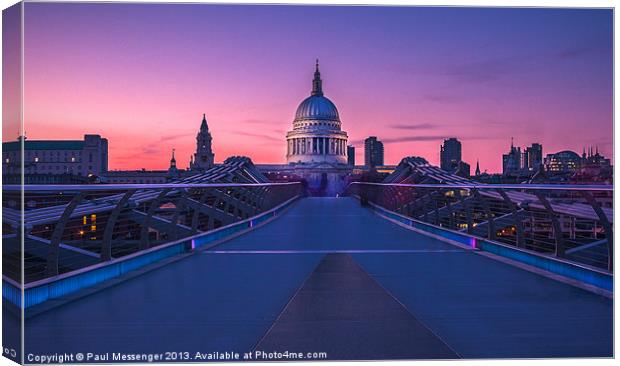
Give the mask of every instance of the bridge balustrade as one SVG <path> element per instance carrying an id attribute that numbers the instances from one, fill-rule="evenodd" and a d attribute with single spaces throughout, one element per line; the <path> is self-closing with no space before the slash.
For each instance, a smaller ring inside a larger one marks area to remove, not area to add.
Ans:
<path id="1" fill-rule="evenodd" d="M 613 185 L 556 185 L 518 184 L 511 185 L 469 184 L 413 184 L 354 182 L 347 187 L 346 194 L 357 196 L 363 203 L 368 202 L 420 222 L 442 229 L 445 233 L 457 232 L 543 254 L 613 272 Z"/>
<path id="2" fill-rule="evenodd" d="M 88 268 L 193 237 L 245 220 L 270 210 L 302 193 L 301 183 L 179 183 L 175 184 L 134 184 L 46 185 L 3 185 L 3 252 L 4 278 L 20 284 L 23 269 L 24 285 Z M 251 219 L 247 226 L 254 225 Z"/>

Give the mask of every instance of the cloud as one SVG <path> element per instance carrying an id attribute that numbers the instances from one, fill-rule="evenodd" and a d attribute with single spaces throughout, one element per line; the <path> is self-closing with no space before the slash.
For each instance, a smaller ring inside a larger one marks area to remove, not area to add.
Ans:
<path id="1" fill-rule="evenodd" d="M 429 123 L 425 123 L 413 124 L 403 123 L 401 124 L 395 124 L 389 125 L 387 126 L 394 129 L 411 130 L 434 129 L 438 127 L 439 126 Z"/>
<path id="2" fill-rule="evenodd" d="M 496 81 L 506 75 L 515 71 L 515 60 L 512 58 L 504 58 L 500 59 L 494 59 L 476 62 L 466 63 L 454 66 L 449 69 L 443 74 L 454 78 L 458 81 L 466 83 L 486 83 Z"/>
<path id="3" fill-rule="evenodd" d="M 426 100 L 439 103 L 457 103 L 463 100 L 463 98 L 456 96 L 452 95 L 440 94 L 426 94 L 422 96 Z"/>
<path id="4" fill-rule="evenodd" d="M 241 121 L 241 123 L 254 124 L 261 124 L 265 125 L 270 124 L 279 124 L 283 122 L 278 122 L 278 121 L 259 119 L 253 119 L 249 118 L 251 119 L 245 119 Z"/>
<path id="5" fill-rule="evenodd" d="M 599 45 L 591 45 L 589 44 L 585 45 L 581 45 L 574 45 L 564 48 L 552 55 L 556 57 L 562 59 L 572 59 L 597 53 L 604 52 L 611 49 L 605 46 Z"/>
<path id="6" fill-rule="evenodd" d="M 159 142 L 165 142 L 175 140 L 181 138 L 185 138 L 190 137 L 194 135 L 194 133 L 179 133 L 181 134 L 176 134 L 164 135 L 160 136 Z"/>
<path id="7" fill-rule="evenodd" d="M 423 136 L 402 136 L 382 139 L 381 141 L 386 144 L 393 143 L 407 142 L 420 141 L 430 141 L 441 140 L 445 138 L 445 136 L 441 136 L 435 135 L 427 136 L 421 135 Z"/>
<path id="8" fill-rule="evenodd" d="M 277 137 L 269 135 L 263 134 L 253 133 L 241 131 L 232 131 L 231 133 L 233 134 L 246 136 L 261 139 L 280 142 L 280 143 L 285 144 L 285 140 L 284 137 Z"/>

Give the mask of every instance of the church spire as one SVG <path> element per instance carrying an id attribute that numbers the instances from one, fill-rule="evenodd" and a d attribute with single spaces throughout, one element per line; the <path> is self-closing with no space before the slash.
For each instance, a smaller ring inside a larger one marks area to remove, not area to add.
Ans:
<path id="1" fill-rule="evenodd" d="M 322 86 L 322 81 L 320 76 L 319 65 L 319 61 L 317 58 L 316 62 L 314 76 L 313 82 L 312 95 L 317 95 L 321 96 L 323 95 Z"/>
<path id="2" fill-rule="evenodd" d="M 477 159 L 476 167 L 475 171 L 475 175 L 478 176 L 481 174 L 479 164 L 479 160 Z"/>
<path id="3" fill-rule="evenodd" d="M 171 157 L 169 169 L 168 168 L 169 173 L 176 173 L 177 171 L 176 161 L 175 156 L 175 150 L 173 147 L 172 152 L 172 157 Z"/>
<path id="4" fill-rule="evenodd" d="M 203 117 L 200 128 L 200 131 L 208 131 L 208 127 L 206 118 L 206 114 L 203 114 Z"/>

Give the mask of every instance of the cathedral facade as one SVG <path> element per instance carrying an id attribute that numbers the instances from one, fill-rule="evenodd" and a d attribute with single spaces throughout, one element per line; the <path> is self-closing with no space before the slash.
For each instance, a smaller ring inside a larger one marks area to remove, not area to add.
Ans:
<path id="1" fill-rule="evenodd" d="M 288 163 L 316 163 L 347 164 L 347 133 L 341 129 L 341 123 L 338 111 L 334 103 L 324 96 L 321 77 L 317 59 L 312 86 L 311 95 L 302 101 L 297 109 L 293 123 L 293 129 L 287 133 L 287 153 L 286 157 Z"/>
<path id="2" fill-rule="evenodd" d="M 293 129 L 286 134 L 287 150 L 286 156 L 287 164 L 283 165 L 262 164 L 257 166 L 264 174 L 303 179 L 307 183 L 308 193 L 312 195 L 337 196 L 343 192 L 348 182 L 347 180 L 354 166 L 347 165 L 347 133 L 341 129 L 341 120 L 337 109 L 334 103 L 324 96 L 321 76 L 317 59 L 313 78 L 311 95 L 303 100 L 297 108 L 293 122 Z"/>

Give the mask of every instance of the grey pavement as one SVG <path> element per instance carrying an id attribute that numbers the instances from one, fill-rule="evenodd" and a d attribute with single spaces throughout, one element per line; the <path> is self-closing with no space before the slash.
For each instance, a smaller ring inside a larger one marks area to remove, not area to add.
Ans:
<path id="1" fill-rule="evenodd" d="M 77 300 L 26 319 L 26 352 L 162 352 L 167 351 L 246 352 L 261 346 L 273 349 L 314 345 L 330 349 L 328 356 L 334 359 L 443 358 L 612 356 L 612 300 L 480 255 L 406 229 L 376 216 L 351 198 L 306 198 L 297 202 L 280 218 L 208 251 L 200 252 Z M 319 338 L 312 344 L 308 332 Z M 347 252 L 333 256 L 331 252 Z"/>

